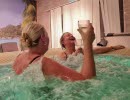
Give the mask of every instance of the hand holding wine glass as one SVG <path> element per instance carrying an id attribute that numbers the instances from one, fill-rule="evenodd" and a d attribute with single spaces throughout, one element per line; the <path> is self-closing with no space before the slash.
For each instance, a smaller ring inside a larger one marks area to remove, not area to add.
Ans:
<path id="1" fill-rule="evenodd" d="M 81 35 L 81 36 L 83 40 L 83 42 L 91 43 L 92 44 L 95 38 L 94 29 L 92 25 L 89 20 L 85 20 L 83 21 L 84 20 L 78 22 L 79 29 L 78 30 Z"/>

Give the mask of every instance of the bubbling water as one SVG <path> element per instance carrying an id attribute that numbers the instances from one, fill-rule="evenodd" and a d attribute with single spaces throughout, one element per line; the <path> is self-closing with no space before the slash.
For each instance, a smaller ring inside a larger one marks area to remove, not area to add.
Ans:
<path id="1" fill-rule="evenodd" d="M 97 76 L 94 78 L 90 80 L 78 81 L 74 82 L 64 81 L 57 78 L 51 77 L 50 78 L 46 80 L 42 80 L 39 82 L 34 82 L 29 80 L 21 75 L 22 76 L 19 76 L 15 75 L 11 67 L 11 65 L 1 65 L 0 68 L 0 100 L 130 100 L 130 71 L 129 73 L 130 67 L 130 57 L 119 56 L 105 55 L 95 55 L 95 59 Z M 55 61 L 62 63 L 60 64 L 66 65 L 75 70 L 79 70 L 81 65 L 83 61 L 83 56 L 84 55 L 80 54 L 77 56 L 70 55 L 67 61 L 60 60 L 57 56 L 52 57 Z"/>

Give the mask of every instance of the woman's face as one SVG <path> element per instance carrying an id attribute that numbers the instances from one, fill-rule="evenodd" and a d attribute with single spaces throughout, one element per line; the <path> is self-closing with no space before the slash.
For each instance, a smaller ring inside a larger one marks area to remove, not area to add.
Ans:
<path id="1" fill-rule="evenodd" d="M 62 45 L 63 43 L 65 47 L 68 46 L 75 46 L 75 42 L 76 40 L 74 36 L 70 33 L 65 33 L 63 37 L 63 41 Z"/>

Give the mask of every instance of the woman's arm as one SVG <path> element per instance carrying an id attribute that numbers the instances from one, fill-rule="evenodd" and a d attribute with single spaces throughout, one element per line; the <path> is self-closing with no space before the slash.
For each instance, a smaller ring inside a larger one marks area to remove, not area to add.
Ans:
<path id="1" fill-rule="evenodd" d="M 83 39 L 84 53 L 84 58 L 83 67 L 82 65 L 81 73 L 86 79 L 91 78 L 95 76 L 96 76 L 96 72 L 94 59 L 93 54 L 93 49 L 92 44 L 95 38 L 94 30 L 91 24 L 88 24 L 90 25 L 86 28 L 86 32 L 85 33 L 81 30 L 83 29 L 80 29 L 78 30 L 81 35 L 82 39 Z"/>
<path id="2" fill-rule="evenodd" d="M 99 47 L 93 48 L 94 55 L 95 54 L 100 54 L 109 52 L 115 50 L 123 49 L 126 48 L 122 45 L 115 45 L 117 46 L 104 47 Z"/>
<path id="3" fill-rule="evenodd" d="M 82 33 L 82 29 L 78 29 L 78 30 L 81 35 L 83 40 L 84 50 L 84 60 L 82 68 L 80 73 L 77 72 L 69 68 L 59 64 L 59 63 L 56 62 L 48 58 L 43 58 L 43 65 L 42 69 L 44 74 L 48 76 L 54 76 L 59 77 L 65 80 L 72 80 L 70 81 L 82 80 L 89 79 L 95 76 L 96 76 L 95 66 L 93 54 L 92 48 L 92 44 L 94 39 L 94 31 L 92 25 L 90 24 L 87 28 L 86 30 L 88 31 L 84 33 L 83 31 Z"/>
<path id="4" fill-rule="evenodd" d="M 44 57 L 43 60 L 43 65 L 42 70 L 44 75 L 47 76 L 55 76 L 60 78 L 64 80 L 69 80 L 73 81 L 80 80 L 85 80 L 85 77 L 80 73 L 79 73 L 72 69 L 68 67 L 64 66 L 49 58 Z"/>
<path id="5" fill-rule="evenodd" d="M 96 54 L 100 54 L 112 51 L 114 49 L 111 47 L 97 47 L 93 48 L 93 53 Z"/>

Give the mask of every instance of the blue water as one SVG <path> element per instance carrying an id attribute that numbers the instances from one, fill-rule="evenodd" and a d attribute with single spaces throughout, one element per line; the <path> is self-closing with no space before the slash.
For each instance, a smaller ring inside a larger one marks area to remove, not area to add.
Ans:
<path id="1" fill-rule="evenodd" d="M 17 42 L 18 45 L 19 43 L 19 38 L 1 38 L 0 41 L 0 45 L 2 43 L 13 42 Z"/>
<path id="2" fill-rule="evenodd" d="M 47 80 L 44 80 L 35 84 L 33 81 L 23 80 L 26 78 L 24 77 L 14 75 L 12 70 L 11 65 L 1 65 L 0 68 L 0 100 L 130 100 L 130 57 L 120 56 L 96 55 L 95 58 L 97 76 L 94 78 L 90 80 L 79 81 L 75 82 L 67 82 L 53 77 Z M 75 69 L 77 67 L 82 64 L 82 56 L 78 56 L 74 62 L 73 57 L 68 58 L 71 61 L 63 62 L 62 61 L 59 63 L 63 63 L 65 65 L 69 65 L 70 67 Z"/>

